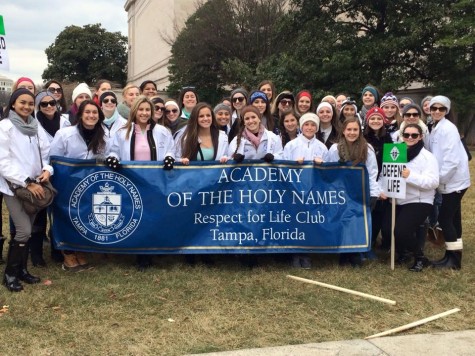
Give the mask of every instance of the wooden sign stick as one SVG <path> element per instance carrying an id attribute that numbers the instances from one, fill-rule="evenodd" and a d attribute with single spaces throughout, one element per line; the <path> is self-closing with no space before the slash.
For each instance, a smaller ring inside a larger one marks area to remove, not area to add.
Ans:
<path id="1" fill-rule="evenodd" d="M 376 334 L 366 337 L 365 336 L 365 340 L 369 339 L 383 336 L 396 333 L 402 331 L 421 325 L 429 322 L 449 315 L 460 311 L 460 309 L 459 308 L 455 308 L 445 312 L 423 319 L 392 329 Z"/>
<path id="2" fill-rule="evenodd" d="M 316 281 L 303 278 L 290 275 L 287 275 L 288 278 L 294 279 L 303 282 L 318 285 L 327 288 L 343 292 L 350 294 L 355 295 L 385 303 L 392 305 L 396 305 L 396 301 L 391 300 L 372 295 L 361 292 L 332 285 Z"/>

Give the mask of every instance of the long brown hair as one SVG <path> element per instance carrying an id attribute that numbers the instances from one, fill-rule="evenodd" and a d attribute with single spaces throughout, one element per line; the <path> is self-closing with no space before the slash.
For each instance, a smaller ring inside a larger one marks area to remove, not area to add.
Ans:
<path id="1" fill-rule="evenodd" d="M 338 151 L 340 158 L 344 161 L 351 161 L 353 165 L 357 165 L 359 163 L 365 163 L 367 159 L 368 155 L 368 144 L 365 138 L 364 138 L 360 122 L 358 118 L 354 117 L 355 118 L 349 118 L 344 121 L 342 125 L 341 135 L 338 144 Z M 350 144 L 346 139 L 344 135 L 344 131 L 350 123 L 357 123 L 359 130 L 359 135 L 356 141 Z"/>
<path id="2" fill-rule="evenodd" d="M 236 134 L 237 139 L 237 143 L 235 152 L 233 153 L 233 157 L 237 152 L 239 148 L 244 130 L 245 129 L 244 120 L 244 115 L 249 112 L 253 112 L 258 116 L 260 120 L 262 120 L 262 116 L 258 109 L 252 105 L 247 105 L 242 109 L 240 114 L 239 129 L 237 136 Z"/>
<path id="3" fill-rule="evenodd" d="M 210 128 L 211 137 L 214 150 L 214 158 L 216 158 L 219 136 L 219 129 L 217 125 L 216 118 L 212 108 L 210 105 L 204 102 L 199 102 L 193 109 L 190 115 L 187 125 L 180 142 L 182 149 L 182 157 L 187 158 L 191 160 L 196 160 L 197 155 L 199 150 L 199 127 L 198 120 L 199 114 L 202 109 L 207 108 L 210 110 L 212 118 L 212 124 Z"/>
<path id="4" fill-rule="evenodd" d="M 101 109 L 97 103 L 90 99 L 82 102 L 79 107 L 77 115 L 78 121 L 76 125 L 81 135 L 84 129 L 82 117 L 86 106 L 91 105 L 97 108 L 98 112 L 99 120 L 95 125 L 93 130 L 94 132 L 92 139 L 88 146 L 88 150 L 90 150 L 95 154 L 104 153 L 106 144 L 104 138 L 104 130 L 102 124 L 104 120 L 104 115 Z"/>
<path id="5" fill-rule="evenodd" d="M 136 118 L 139 107 L 142 103 L 147 103 L 150 105 L 151 109 L 151 116 L 149 120 L 150 124 L 154 123 L 153 119 L 152 119 L 154 115 L 154 106 L 152 102 L 151 102 L 149 98 L 143 95 L 140 95 L 134 102 L 134 103 L 130 111 L 130 113 L 127 122 L 125 126 L 126 130 L 126 139 L 129 139 L 130 133 L 132 129 L 132 124 L 136 122 Z"/>

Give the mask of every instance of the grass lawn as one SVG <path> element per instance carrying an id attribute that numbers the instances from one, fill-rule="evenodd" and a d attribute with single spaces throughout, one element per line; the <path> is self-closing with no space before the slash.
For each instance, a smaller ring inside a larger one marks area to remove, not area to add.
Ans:
<path id="1" fill-rule="evenodd" d="M 175 355 L 216 351 L 361 338 L 457 307 L 460 312 L 405 332 L 409 334 L 470 329 L 475 326 L 475 222 L 475 191 L 472 186 L 463 199 L 464 236 L 463 267 L 461 271 L 427 269 L 420 273 L 409 272 L 406 267 L 397 267 L 395 271 L 390 270 L 387 253 L 379 252 L 379 260 L 367 262 L 363 268 L 339 267 L 336 255 L 314 255 L 312 270 L 297 270 L 271 256 L 259 258 L 260 267 L 250 270 L 241 266 L 234 256 L 219 255 L 213 267 L 186 265 L 181 256 L 156 256 L 154 268 L 142 273 L 135 270 L 133 256 L 91 256 L 95 269 L 78 273 L 63 272 L 60 266 L 48 260 L 48 268 L 29 268 L 33 274 L 52 281 L 51 285 L 27 285 L 22 293 L 9 293 L 5 287 L 0 287 L 0 307 L 7 304 L 8 310 L 0 313 L 0 355 Z M 287 273 L 364 292 L 397 301 L 397 305 L 393 306 L 288 279 Z M 438 260 L 444 251 L 429 243 L 425 249 L 429 258 Z M 8 225 L 4 206 L 4 233 L 7 237 Z M 473 173 L 475 166 L 473 160 L 470 165 Z"/>

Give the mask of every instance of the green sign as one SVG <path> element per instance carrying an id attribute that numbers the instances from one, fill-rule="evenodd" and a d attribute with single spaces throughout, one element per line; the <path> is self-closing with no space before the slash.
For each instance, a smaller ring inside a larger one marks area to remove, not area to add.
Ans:
<path id="1" fill-rule="evenodd" d="M 383 163 L 407 163 L 407 145 L 404 143 L 395 143 L 391 144 L 387 143 L 388 144 L 384 144 L 383 151 Z"/>
<path id="2" fill-rule="evenodd" d="M 5 35 L 5 29 L 3 20 L 3 16 L 1 14 L 0 16 L 0 35 L 3 36 Z"/>

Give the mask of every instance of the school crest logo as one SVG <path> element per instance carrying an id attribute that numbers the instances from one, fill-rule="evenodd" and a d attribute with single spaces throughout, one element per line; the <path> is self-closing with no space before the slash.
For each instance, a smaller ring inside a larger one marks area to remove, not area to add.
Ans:
<path id="1" fill-rule="evenodd" d="M 129 179 L 122 175 L 115 172 L 108 172 L 104 171 L 91 174 L 85 178 L 76 186 L 71 195 L 69 207 L 70 218 L 77 231 L 85 238 L 96 243 L 105 244 L 112 244 L 123 240 L 131 236 L 138 226 L 142 216 L 143 206 L 141 197 L 137 188 Z"/>

